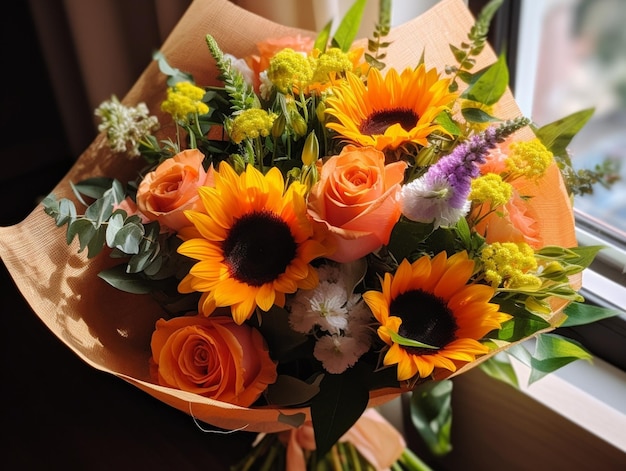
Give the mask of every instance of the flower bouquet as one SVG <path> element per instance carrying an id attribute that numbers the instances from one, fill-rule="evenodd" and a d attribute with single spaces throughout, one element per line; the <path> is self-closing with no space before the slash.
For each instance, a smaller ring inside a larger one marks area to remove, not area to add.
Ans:
<path id="1" fill-rule="evenodd" d="M 460 0 L 444 0 L 418 18 L 396 28 L 389 28 L 389 2 L 381 2 L 380 20 L 370 41 L 355 38 L 365 1 L 358 0 L 332 35 L 331 24 L 318 34 L 282 26 L 253 15 L 224 0 L 195 0 L 147 69 L 121 102 L 114 97 L 97 108 L 101 133 L 42 204 L 19 225 L 0 229 L 0 254 L 26 299 L 52 332 L 91 366 L 119 377 L 165 403 L 219 429 L 258 432 L 261 440 L 240 470 L 286 446 L 290 462 L 310 467 L 327 459 L 346 438 L 353 446 L 371 431 L 390 432 L 372 409 L 413 390 L 427 390 L 559 325 L 593 320 L 582 307 L 565 314 L 566 305 L 580 306 L 580 275 L 599 247 L 577 248 L 569 189 L 561 176 L 569 162 L 565 146 L 589 114 L 577 114 L 542 128 L 521 116 L 509 89 L 506 62 L 486 45 L 487 27 L 500 2 L 491 2 L 475 20 Z M 543 335 L 536 357 L 581 357 L 563 337 Z M 386 447 L 365 457 L 375 444 L 370 440 L 358 453 L 371 467 Z M 402 455 L 402 440 L 387 458 L 373 466 L 386 468 Z M 286 431 L 285 446 L 274 438 Z"/>

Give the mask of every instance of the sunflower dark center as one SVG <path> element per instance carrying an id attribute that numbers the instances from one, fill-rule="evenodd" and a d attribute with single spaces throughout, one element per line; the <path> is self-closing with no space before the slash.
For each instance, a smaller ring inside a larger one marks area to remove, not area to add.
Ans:
<path id="1" fill-rule="evenodd" d="M 400 317 L 402 321 L 398 333 L 403 337 L 441 348 L 448 344 L 455 339 L 455 334 L 457 326 L 453 313 L 442 299 L 430 293 L 418 289 L 403 293 L 394 299 L 390 305 L 390 315 Z M 413 347 L 405 347 L 408 352 L 415 354 L 421 354 L 434 353 L 433 349 Z"/>
<path id="2" fill-rule="evenodd" d="M 267 211 L 259 211 L 244 215 L 234 223 L 226 239 L 222 244 L 226 262 L 230 269 L 230 275 L 237 280 L 252 286 L 260 286 L 274 280 L 285 271 L 287 267 L 296 255 L 297 245 L 287 224 L 275 214 Z"/>
<path id="3" fill-rule="evenodd" d="M 384 134 L 387 128 L 397 123 L 405 130 L 408 131 L 415 127 L 419 119 L 418 114 L 413 110 L 406 108 L 397 108 L 395 109 L 380 110 L 374 112 L 361 122 L 359 130 L 364 135 L 371 135 Z"/>

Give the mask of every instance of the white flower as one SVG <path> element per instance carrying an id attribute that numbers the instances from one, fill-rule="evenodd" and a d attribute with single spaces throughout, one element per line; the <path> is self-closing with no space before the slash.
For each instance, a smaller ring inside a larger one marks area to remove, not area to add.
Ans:
<path id="1" fill-rule="evenodd" d="M 242 76 L 245 82 L 250 86 L 254 86 L 254 73 L 245 60 L 245 59 L 238 58 L 228 53 L 224 53 L 224 59 L 230 62 L 232 68 L 239 72 Z"/>
<path id="2" fill-rule="evenodd" d="M 259 91 L 261 96 L 264 100 L 268 100 L 270 97 L 274 86 L 270 79 L 268 78 L 267 71 L 264 71 L 259 74 L 259 82 L 260 80 Z"/>
<path id="3" fill-rule="evenodd" d="M 317 325 L 325 331 L 336 332 L 346 328 L 347 324 L 347 311 L 346 307 L 347 295 L 345 291 L 340 285 L 326 282 L 322 282 L 313 290 L 299 290 L 291 306 L 291 313 L 289 319 L 291 327 L 297 332 L 308 333 Z"/>
<path id="4" fill-rule="evenodd" d="M 131 156 L 140 156 L 139 146 L 142 140 L 146 138 L 154 130 L 158 127 L 158 119 L 154 116 L 149 116 L 149 112 L 145 103 L 140 103 L 135 107 L 131 107 L 121 104 L 114 95 L 111 100 L 107 100 L 101 103 L 99 107 L 95 110 L 95 115 L 101 118 L 102 121 L 97 128 L 101 132 L 106 132 L 108 143 L 111 149 L 116 152 L 127 152 Z"/>
<path id="5" fill-rule="evenodd" d="M 398 196 L 403 215 L 409 219 L 418 222 L 429 223 L 433 223 L 435 229 L 441 226 L 449 226 L 454 224 L 462 217 L 466 215 L 470 208 L 470 202 L 466 201 L 462 208 L 452 208 L 448 200 L 452 197 L 454 190 L 447 180 L 443 178 L 428 179 L 423 176 L 403 186 Z"/>
<path id="6" fill-rule="evenodd" d="M 339 374 L 355 364 L 362 354 L 366 352 L 369 347 L 354 337 L 333 335 L 326 335 L 318 339 L 314 348 L 314 356 L 322 363 L 325 370 L 332 374 Z"/>

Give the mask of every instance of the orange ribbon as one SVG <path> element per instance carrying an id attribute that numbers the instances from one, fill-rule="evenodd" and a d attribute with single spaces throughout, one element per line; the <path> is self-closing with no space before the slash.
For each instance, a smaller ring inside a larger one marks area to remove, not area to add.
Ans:
<path id="1" fill-rule="evenodd" d="M 348 442 L 355 446 L 361 455 L 378 471 L 388 471 L 393 464 L 398 460 L 406 447 L 406 443 L 402 435 L 374 408 L 368 408 L 350 430 L 341 437 L 340 442 Z M 281 433 L 281 437 L 287 444 L 286 458 L 287 462 L 287 469 L 295 471 L 306 471 L 305 450 L 315 450 L 314 430 L 310 421 L 293 430 Z"/>

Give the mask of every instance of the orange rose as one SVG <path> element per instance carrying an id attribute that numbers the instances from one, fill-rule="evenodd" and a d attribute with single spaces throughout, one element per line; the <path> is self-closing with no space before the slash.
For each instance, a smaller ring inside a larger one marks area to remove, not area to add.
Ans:
<path id="1" fill-rule="evenodd" d="M 385 155 L 372 147 L 363 148 L 348 144 L 339 155 L 329 158 L 323 165 L 320 172 L 320 179 L 311 190 L 309 198 L 309 214 L 313 219 L 326 225 L 337 248 L 329 258 L 338 262 L 347 262 L 356 260 L 388 243 L 391 232 L 401 213 L 396 197 L 404 178 L 406 163 L 401 161 L 385 165 Z"/>
<path id="2" fill-rule="evenodd" d="M 189 209 L 201 210 L 202 206 L 196 189 L 201 186 L 213 186 L 213 176 L 212 167 L 207 174 L 202 165 L 205 156 L 197 149 L 188 149 L 164 161 L 153 171 L 147 174 L 139 185 L 136 198 L 139 210 L 151 220 L 156 220 L 163 226 L 175 231 L 190 224 L 182 211 Z"/>
<path id="3" fill-rule="evenodd" d="M 197 315 L 193 316 L 176 317 L 169 320 L 159 319 L 151 339 L 152 359 L 159 384 L 198 394 L 212 399 L 245 407 L 252 405 L 260 396 L 269 384 L 273 383 L 277 378 L 276 366 L 270 357 L 264 340 L 259 331 L 247 325 L 237 325 L 230 316 L 215 316 L 207 317 Z"/>

